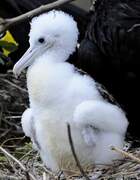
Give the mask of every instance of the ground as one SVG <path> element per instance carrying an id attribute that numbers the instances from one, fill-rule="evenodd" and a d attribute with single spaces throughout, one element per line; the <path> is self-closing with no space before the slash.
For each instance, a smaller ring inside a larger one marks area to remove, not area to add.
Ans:
<path id="1" fill-rule="evenodd" d="M 18 180 L 22 179 L 29 180 L 35 178 L 37 180 L 41 179 L 45 180 L 54 179 L 85 179 L 81 177 L 79 172 L 72 172 L 64 176 L 63 173 L 55 174 L 48 170 L 43 164 L 40 158 L 38 153 L 32 149 L 32 145 L 29 139 L 25 137 L 21 127 L 20 121 L 21 115 L 28 106 L 28 96 L 26 88 L 26 82 L 25 73 L 22 74 L 19 79 L 16 79 L 11 71 L 6 74 L 0 74 L 0 147 L 1 147 L 12 155 L 12 157 L 16 158 L 17 162 L 0 151 L 0 180 Z M 90 179 L 105 179 L 111 180 L 118 179 L 116 180 L 127 179 L 140 179 L 140 163 L 133 160 L 133 158 L 126 158 L 121 161 L 117 161 L 111 166 L 109 166 L 102 170 L 102 175 L 100 169 L 94 169 L 90 170 L 87 173 Z M 140 147 L 134 148 L 135 147 L 128 149 L 128 152 L 139 158 L 140 158 Z M 33 177 L 33 178 L 30 178 L 30 172 Z"/>

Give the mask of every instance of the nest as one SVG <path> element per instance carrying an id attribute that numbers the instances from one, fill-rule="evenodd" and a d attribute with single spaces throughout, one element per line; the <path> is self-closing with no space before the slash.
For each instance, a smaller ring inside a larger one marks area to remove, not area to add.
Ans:
<path id="1" fill-rule="evenodd" d="M 41 179 L 45 180 L 52 179 L 84 179 L 78 170 L 77 171 L 66 174 L 66 172 L 60 172 L 57 174 L 55 174 L 46 168 L 43 164 L 38 153 L 32 149 L 32 145 L 29 139 L 25 137 L 21 127 L 20 119 L 23 112 L 27 107 L 28 103 L 28 97 L 26 87 L 26 80 L 24 72 L 19 80 L 14 77 L 12 72 L 10 71 L 6 74 L 0 74 L 0 148 L 2 148 L 0 152 L 0 180 L 7 180 L 11 179 L 16 180 L 32 179 L 37 180 Z M 87 176 L 91 179 L 107 179 L 111 180 L 116 179 L 140 179 L 140 159 L 139 161 L 140 153 L 140 147 L 132 147 L 127 149 L 128 156 L 124 154 L 127 158 L 121 161 L 115 161 L 113 165 L 109 166 L 104 169 L 90 169 L 87 173 L 86 171 Z M 6 150 L 6 153 L 3 151 Z M 137 159 L 134 158 L 137 157 Z"/>

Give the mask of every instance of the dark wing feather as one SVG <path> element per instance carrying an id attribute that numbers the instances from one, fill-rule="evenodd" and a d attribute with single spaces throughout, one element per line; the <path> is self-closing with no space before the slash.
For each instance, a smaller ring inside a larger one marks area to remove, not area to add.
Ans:
<path id="1" fill-rule="evenodd" d="M 96 87 L 98 90 L 100 94 L 106 101 L 110 103 L 118 106 L 119 107 L 121 106 L 119 104 L 114 97 L 110 94 L 104 86 L 99 83 L 96 82 Z"/>

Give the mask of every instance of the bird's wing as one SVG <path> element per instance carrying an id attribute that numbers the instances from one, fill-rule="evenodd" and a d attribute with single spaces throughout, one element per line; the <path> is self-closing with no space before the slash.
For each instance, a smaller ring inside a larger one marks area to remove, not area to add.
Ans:
<path id="1" fill-rule="evenodd" d="M 84 129 L 83 127 L 82 134 L 83 138 L 85 142 L 88 146 L 94 146 L 92 147 L 96 146 L 97 138 L 97 137 L 99 130 L 94 127 L 90 125 L 87 125 Z"/>
<path id="2" fill-rule="evenodd" d="M 88 75 L 88 73 L 83 70 L 76 67 L 75 68 L 75 72 L 77 72 L 82 75 Z"/>
<path id="3" fill-rule="evenodd" d="M 104 99 L 108 102 L 112 104 L 116 105 L 120 107 L 119 103 L 117 101 L 108 91 L 105 87 L 105 86 L 97 82 L 96 83 L 96 87 L 98 91 L 103 98 Z M 82 75 L 88 75 L 89 77 L 88 73 L 81 69 L 79 69 L 75 67 L 75 71 Z"/>
<path id="4" fill-rule="evenodd" d="M 98 91 L 103 98 L 104 99 L 108 102 L 112 104 L 117 105 L 119 107 L 120 107 L 119 103 L 117 101 L 107 90 L 102 84 L 96 82 L 96 87 L 98 90 Z"/>
<path id="5" fill-rule="evenodd" d="M 95 83 L 97 84 L 95 84 L 98 91 L 105 101 L 107 101 L 107 102 L 117 106 L 121 108 L 123 108 L 121 106 L 117 101 L 108 91 L 105 87 L 105 86 L 97 82 Z M 88 75 L 89 76 L 87 72 L 86 72 L 81 69 L 79 69 L 75 67 L 75 71 L 82 75 Z"/>
<path id="6" fill-rule="evenodd" d="M 24 132 L 27 137 L 32 137 L 32 127 L 33 121 L 32 112 L 31 108 L 27 108 L 29 109 L 26 109 L 22 115 L 21 121 L 22 127 Z"/>
<path id="7" fill-rule="evenodd" d="M 36 131 L 34 126 L 34 122 L 33 122 L 34 120 L 32 110 L 33 109 L 29 108 L 25 110 L 22 116 L 21 121 L 22 127 L 24 132 L 27 137 L 30 137 L 33 143 L 34 149 L 40 149 L 40 146 L 38 140 L 37 142 Z"/>
<path id="8" fill-rule="evenodd" d="M 107 102 L 103 100 L 86 100 L 88 101 L 83 101 L 83 102 L 76 106 L 73 116 L 73 120 L 76 126 L 83 129 L 89 126 L 94 127 L 94 129 L 95 134 L 97 135 L 97 132 L 105 131 L 108 132 L 114 132 L 120 134 L 124 134 L 128 125 L 128 122 L 126 117 L 123 111 L 117 106 Z M 95 131 L 95 130 L 99 130 L 97 131 Z"/>

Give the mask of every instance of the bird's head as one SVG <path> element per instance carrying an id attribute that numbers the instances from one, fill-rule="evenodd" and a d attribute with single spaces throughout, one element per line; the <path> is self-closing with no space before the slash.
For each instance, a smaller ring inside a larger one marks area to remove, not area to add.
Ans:
<path id="1" fill-rule="evenodd" d="M 29 40 L 30 46 L 29 48 L 21 58 L 15 65 L 13 69 L 14 74 L 17 76 L 21 73 L 22 70 L 31 65 L 36 61 L 37 61 L 38 57 L 52 53 L 59 54 L 55 56 L 59 59 L 59 55 L 63 56 L 62 61 L 64 61 L 75 51 L 78 38 L 78 30 L 77 25 L 73 18 L 69 15 L 61 11 L 58 11 L 54 10 L 47 13 L 46 13 L 34 18 L 31 22 L 31 27 L 29 35 Z"/>

